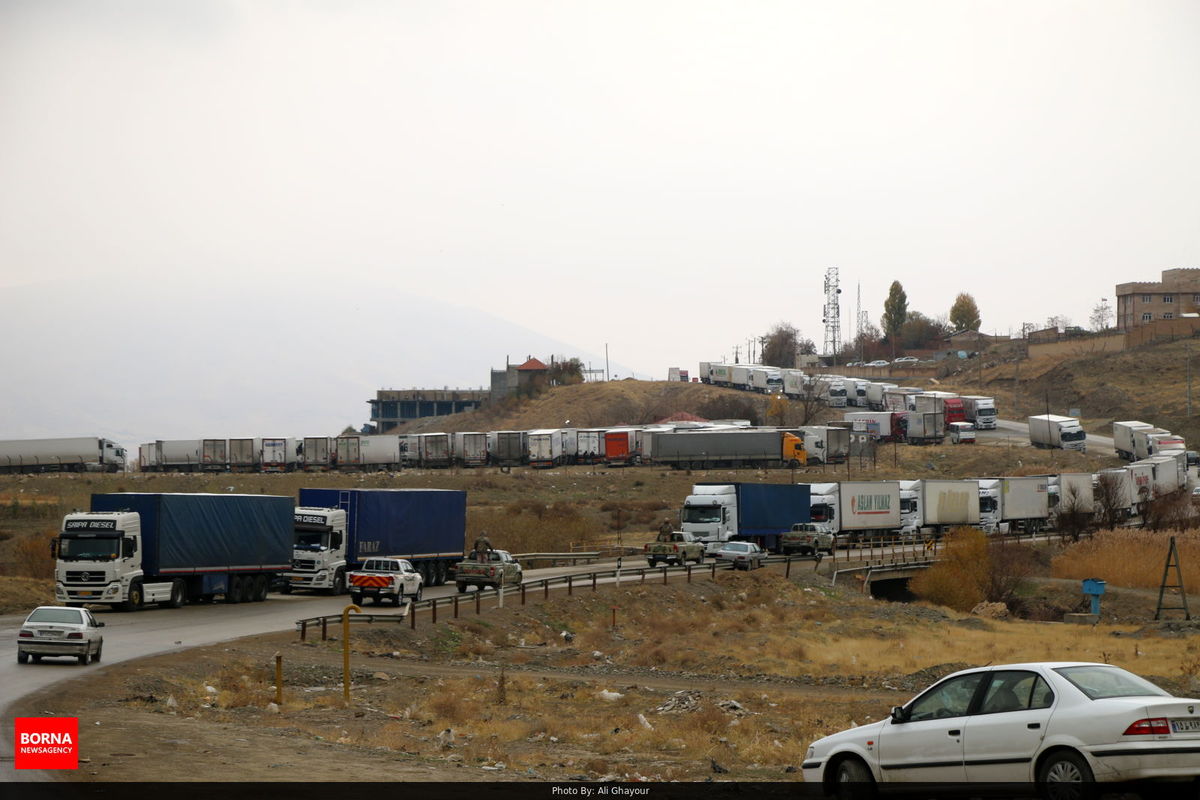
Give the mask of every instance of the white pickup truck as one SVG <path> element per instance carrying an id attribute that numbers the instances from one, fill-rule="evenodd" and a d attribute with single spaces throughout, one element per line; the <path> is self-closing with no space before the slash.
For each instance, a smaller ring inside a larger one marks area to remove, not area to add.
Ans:
<path id="1" fill-rule="evenodd" d="M 418 602 L 422 597 L 423 579 L 421 575 L 408 560 L 394 557 L 367 559 L 360 570 L 352 572 L 348 575 L 349 592 L 351 601 L 360 606 L 365 596 L 371 598 L 377 605 L 389 598 L 395 606 L 401 605 L 405 598 Z"/>

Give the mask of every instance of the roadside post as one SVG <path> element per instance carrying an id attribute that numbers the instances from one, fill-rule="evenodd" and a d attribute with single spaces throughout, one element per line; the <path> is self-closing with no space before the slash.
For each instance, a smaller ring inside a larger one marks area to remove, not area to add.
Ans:
<path id="1" fill-rule="evenodd" d="M 344 701 L 348 706 L 350 699 L 350 631 L 349 616 L 351 612 L 362 613 L 362 609 L 358 605 L 350 604 L 343 609 L 342 616 L 343 665 L 343 691 Z"/>

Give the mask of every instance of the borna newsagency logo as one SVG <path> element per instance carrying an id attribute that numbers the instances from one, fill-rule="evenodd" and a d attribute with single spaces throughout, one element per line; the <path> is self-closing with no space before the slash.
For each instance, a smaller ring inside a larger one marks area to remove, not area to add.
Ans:
<path id="1" fill-rule="evenodd" d="M 14 768 L 19 769 L 78 769 L 78 719 L 66 717 L 34 717 L 30 718 L 14 718 Z"/>

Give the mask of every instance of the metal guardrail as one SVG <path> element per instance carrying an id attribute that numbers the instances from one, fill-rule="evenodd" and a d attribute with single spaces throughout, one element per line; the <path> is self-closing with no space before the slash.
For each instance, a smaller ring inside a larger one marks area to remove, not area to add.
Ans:
<path id="1" fill-rule="evenodd" d="M 301 641 L 306 640 L 309 626 L 320 626 L 322 640 L 326 640 L 329 623 L 341 623 L 344 614 L 340 613 L 296 620 L 295 626 L 301 635 Z M 409 617 L 412 606 L 412 602 L 407 602 L 402 605 L 399 614 L 350 614 L 348 620 L 352 623 L 373 623 L 377 620 L 381 622 L 402 622 Z"/>
<path id="2" fill-rule="evenodd" d="M 600 551 L 584 552 L 542 553 L 530 553 L 512 554 L 513 558 L 521 563 L 533 563 L 539 561 L 550 561 L 552 566 L 559 562 L 570 562 L 571 566 L 575 566 L 580 561 L 590 562 L 597 560 L 601 557 Z"/>

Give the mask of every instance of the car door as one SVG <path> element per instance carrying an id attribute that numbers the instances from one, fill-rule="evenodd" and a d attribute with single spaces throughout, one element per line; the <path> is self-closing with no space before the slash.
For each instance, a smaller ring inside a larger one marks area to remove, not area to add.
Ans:
<path id="1" fill-rule="evenodd" d="M 1021 670 L 994 671 L 977 712 L 967 721 L 964 733 L 964 758 L 967 780 L 974 781 L 1017 783 L 1033 781 L 1032 760 L 1040 748 L 1047 729 L 1055 698 L 1048 683 L 1037 672 Z"/>
<path id="2" fill-rule="evenodd" d="M 906 720 L 901 723 L 893 720 L 884 726 L 879 737 L 879 761 L 883 780 L 890 782 L 923 782 L 964 781 L 966 776 L 963 760 L 963 730 L 975 697 L 987 673 L 975 672 L 950 678 L 930 688 L 905 708 Z"/>

